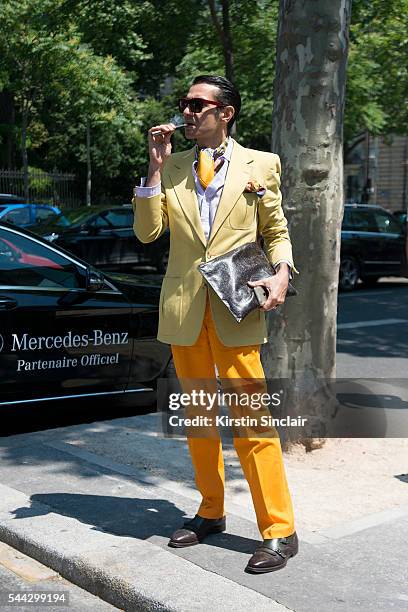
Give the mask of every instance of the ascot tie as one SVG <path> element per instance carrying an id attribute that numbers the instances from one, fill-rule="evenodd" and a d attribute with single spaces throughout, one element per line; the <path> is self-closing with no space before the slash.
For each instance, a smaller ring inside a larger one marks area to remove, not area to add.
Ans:
<path id="1" fill-rule="evenodd" d="M 214 163 L 217 158 L 224 154 L 228 143 L 228 139 L 215 149 L 209 148 L 205 148 L 199 149 L 196 144 L 196 160 L 198 157 L 198 162 L 197 175 L 202 186 L 205 190 L 213 179 L 215 174 Z"/>

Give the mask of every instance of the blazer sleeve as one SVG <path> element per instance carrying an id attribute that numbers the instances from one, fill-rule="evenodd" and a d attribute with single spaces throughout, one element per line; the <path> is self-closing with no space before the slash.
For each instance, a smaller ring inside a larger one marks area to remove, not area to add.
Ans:
<path id="1" fill-rule="evenodd" d="M 292 248 L 287 225 L 287 221 L 282 208 L 282 195 L 280 190 L 281 178 L 281 165 L 279 156 L 275 154 L 268 154 L 264 163 L 265 193 L 260 199 L 258 210 L 258 232 L 263 236 L 265 249 L 268 257 L 272 264 L 276 263 L 283 260 L 290 262 L 293 270 L 298 273 L 293 262 Z"/>
<path id="2" fill-rule="evenodd" d="M 161 236 L 168 226 L 168 214 L 165 190 L 162 182 L 161 187 L 161 193 L 157 195 L 148 198 L 135 196 L 133 197 L 132 202 L 134 213 L 134 218 L 133 229 L 136 236 L 142 243 L 149 243 L 154 241 Z"/>

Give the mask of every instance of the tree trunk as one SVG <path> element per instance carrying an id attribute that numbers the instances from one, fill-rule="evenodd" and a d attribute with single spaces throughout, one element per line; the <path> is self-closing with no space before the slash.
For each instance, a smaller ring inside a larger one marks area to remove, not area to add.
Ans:
<path id="1" fill-rule="evenodd" d="M 1 163 L 10 169 L 15 167 L 15 115 L 14 98 L 12 93 L 6 90 L 0 93 L 0 124 L 4 125 L 5 131 L 4 137 L 5 139 L 5 145 L 4 150 L 1 155 Z"/>
<path id="2" fill-rule="evenodd" d="M 225 77 L 233 83 L 235 78 L 234 71 L 234 67 L 233 50 L 231 33 L 229 9 L 230 5 L 229 0 L 221 0 L 222 10 L 222 24 L 221 24 L 216 11 L 215 0 L 208 0 L 208 3 L 214 27 L 217 31 L 223 50 L 225 70 Z"/>
<path id="3" fill-rule="evenodd" d="M 86 147 L 87 169 L 86 192 L 86 205 L 91 207 L 91 194 L 92 180 L 91 157 L 91 143 L 90 124 L 89 117 L 86 122 Z"/>
<path id="4" fill-rule="evenodd" d="M 26 104 L 24 101 L 22 112 L 22 155 L 23 173 L 24 195 L 25 200 L 29 202 L 29 178 L 28 165 L 27 142 L 27 137 L 28 115 L 28 109 Z"/>
<path id="5" fill-rule="evenodd" d="M 282 308 L 268 317 L 269 344 L 264 346 L 263 359 L 267 378 L 290 379 L 285 399 L 293 414 L 308 415 L 308 436 L 302 439 L 308 449 L 322 444 L 333 409 L 330 389 L 319 383 L 319 379 L 335 378 L 337 296 L 341 224 L 343 213 L 343 123 L 351 0 L 281 0 L 278 33 L 272 139 L 272 150 L 281 156 L 283 205 L 288 219 L 296 266 L 301 273 L 293 279 L 300 295 L 287 300 Z M 314 395 L 318 388 L 323 389 L 322 394 Z M 297 436 L 288 432 L 289 439 Z"/>
<path id="6" fill-rule="evenodd" d="M 222 17 L 224 37 L 223 46 L 224 50 L 224 54 L 225 70 L 226 78 L 232 82 L 234 82 L 235 78 L 234 67 L 233 48 L 232 41 L 230 24 L 229 5 L 229 0 L 222 0 Z"/>

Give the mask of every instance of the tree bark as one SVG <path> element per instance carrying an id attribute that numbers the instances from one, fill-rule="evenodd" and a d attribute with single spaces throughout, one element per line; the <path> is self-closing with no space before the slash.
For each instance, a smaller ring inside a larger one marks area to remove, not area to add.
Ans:
<path id="1" fill-rule="evenodd" d="M 264 346 L 263 359 L 267 378 L 290 379 L 285 398 L 293 413 L 308 416 L 309 435 L 302 440 L 308 449 L 322 444 L 333 409 L 330 390 L 327 386 L 320 394 L 314 395 L 321 386 L 319 380 L 335 378 L 336 326 L 340 235 L 343 212 L 343 123 L 351 0 L 281 0 L 278 32 L 272 139 L 272 150 L 281 156 L 283 205 L 288 219 L 296 266 L 301 274 L 293 281 L 299 292 L 298 297 L 288 299 L 282 308 L 268 317 L 269 344 Z"/>

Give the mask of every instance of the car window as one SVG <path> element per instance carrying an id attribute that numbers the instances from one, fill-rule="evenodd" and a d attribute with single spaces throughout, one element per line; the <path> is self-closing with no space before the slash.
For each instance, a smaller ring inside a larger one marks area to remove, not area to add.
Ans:
<path id="1" fill-rule="evenodd" d="M 99 214 L 88 221 L 86 225 L 91 227 L 104 228 L 109 228 L 111 227 L 107 220 L 100 214 Z"/>
<path id="2" fill-rule="evenodd" d="M 51 217 L 55 217 L 55 213 L 52 209 L 43 207 L 40 207 L 36 209 L 36 218 L 37 222 L 43 222 L 51 218 Z"/>
<path id="3" fill-rule="evenodd" d="M 121 209 L 108 210 L 103 216 L 109 222 L 112 227 L 119 228 L 132 227 L 133 223 L 133 213 L 131 210 Z"/>
<path id="4" fill-rule="evenodd" d="M 399 223 L 390 215 L 384 212 L 380 211 L 375 211 L 374 216 L 375 214 L 375 219 L 379 232 L 400 234 L 402 233 L 402 229 Z"/>
<path id="5" fill-rule="evenodd" d="M 377 225 L 376 226 L 374 215 L 372 210 L 350 210 L 352 227 L 352 231 L 373 232 L 378 232 Z"/>
<path id="6" fill-rule="evenodd" d="M 28 207 L 24 207 L 12 210 L 5 214 L 2 218 L 3 220 L 16 225 L 24 225 L 30 223 L 30 212 Z"/>
<path id="7" fill-rule="evenodd" d="M 71 289 L 84 287 L 85 283 L 84 278 L 74 263 L 50 249 L 35 241 L 19 234 L 0 228 L 0 285 L 17 286 L 21 287 L 25 286 L 47 288 L 62 288 Z"/>

